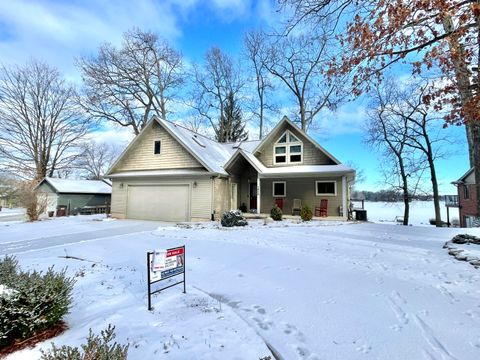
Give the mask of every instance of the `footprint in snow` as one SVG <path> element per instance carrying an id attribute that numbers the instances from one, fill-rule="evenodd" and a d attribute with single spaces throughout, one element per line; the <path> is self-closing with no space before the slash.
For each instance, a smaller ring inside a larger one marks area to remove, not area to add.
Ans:
<path id="1" fill-rule="evenodd" d="M 354 349 L 358 352 L 360 352 L 364 354 L 368 354 L 371 351 L 372 347 L 368 345 L 364 344 L 364 345 L 359 346 Z"/>

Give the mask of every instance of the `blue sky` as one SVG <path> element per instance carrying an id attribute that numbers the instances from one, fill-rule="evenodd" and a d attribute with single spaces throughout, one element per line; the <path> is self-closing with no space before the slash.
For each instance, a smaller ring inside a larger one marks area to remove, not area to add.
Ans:
<path id="1" fill-rule="evenodd" d="M 69 0 L 65 1 L 57 0 L 0 0 L 0 64 L 23 64 L 31 58 L 39 58 L 60 69 L 70 81 L 79 82 L 79 74 L 74 64 L 75 57 L 94 54 L 99 45 L 106 41 L 118 45 L 124 32 L 135 26 L 145 30 L 151 30 L 168 40 L 182 52 L 187 62 L 200 61 L 208 48 L 215 45 L 234 57 L 240 54 L 243 34 L 246 30 L 257 27 L 278 25 L 283 20 L 271 0 L 213 0 L 209 1 L 193 0 Z M 318 130 L 311 134 L 323 146 L 343 162 L 354 164 L 364 171 L 366 180 L 356 187 L 360 189 L 377 190 L 385 187 L 379 169 L 379 155 L 362 144 L 362 129 L 365 105 L 360 99 L 342 107 L 334 114 L 324 114 L 319 120 Z M 450 127 L 444 130 L 456 142 L 445 150 L 453 155 L 437 163 L 441 192 L 447 194 L 457 192 L 450 182 L 462 175 L 469 168 L 463 127 Z M 98 135 L 107 141 L 127 141 L 132 135 L 114 128 L 109 128 Z"/>

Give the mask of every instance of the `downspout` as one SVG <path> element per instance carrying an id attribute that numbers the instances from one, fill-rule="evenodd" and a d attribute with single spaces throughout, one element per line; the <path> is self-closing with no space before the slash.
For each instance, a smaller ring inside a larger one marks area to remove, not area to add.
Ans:
<path id="1" fill-rule="evenodd" d="M 214 202 L 215 198 L 214 197 L 214 192 L 215 188 L 214 186 L 215 176 L 212 176 L 211 179 L 211 197 L 210 201 L 211 215 L 211 221 L 215 221 L 215 217 Z"/>
<path id="2" fill-rule="evenodd" d="M 342 176 L 342 210 L 343 208 L 342 215 L 345 219 L 346 218 L 347 210 L 347 186 L 346 175 Z"/>

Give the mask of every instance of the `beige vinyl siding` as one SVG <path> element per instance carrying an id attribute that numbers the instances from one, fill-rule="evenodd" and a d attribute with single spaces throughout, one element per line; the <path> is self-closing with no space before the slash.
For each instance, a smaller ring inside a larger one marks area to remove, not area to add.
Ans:
<path id="1" fill-rule="evenodd" d="M 112 172 L 116 172 L 136 170 L 174 169 L 179 168 L 202 168 L 202 166 L 184 147 L 156 122 L 153 121 L 150 129 L 147 129 L 140 140 L 130 148 L 128 152 L 125 156 L 115 167 Z M 161 154 L 154 154 L 154 141 L 161 140 Z"/>
<path id="2" fill-rule="evenodd" d="M 302 165 L 324 165 L 335 164 L 325 153 L 320 150 L 306 138 L 297 130 L 288 124 L 271 137 L 270 140 L 261 147 L 260 152 L 257 156 L 262 163 L 267 167 L 286 166 L 296 166 L 300 164 L 274 164 L 273 157 L 275 143 L 286 130 L 290 130 L 303 144 L 303 159 Z"/>
<path id="3" fill-rule="evenodd" d="M 215 215 L 216 218 L 220 218 L 223 213 L 230 210 L 231 195 L 231 183 L 229 179 L 223 178 L 214 178 L 214 193 Z"/>
<path id="4" fill-rule="evenodd" d="M 311 207 L 313 212 L 315 206 L 319 206 L 321 199 L 328 199 L 328 216 L 339 216 L 339 207 L 342 206 L 342 177 L 328 178 L 320 178 L 312 177 L 310 178 L 291 178 L 261 179 L 261 213 L 269 213 L 275 201 L 273 196 L 272 187 L 273 182 L 278 181 L 282 181 L 286 182 L 286 197 L 284 197 L 284 213 L 291 215 L 293 203 L 293 199 L 302 199 L 302 206 L 307 205 Z M 336 196 L 316 196 L 315 181 L 336 181 Z"/>
<path id="5" fill-rule="evenodd" d="M 175 178 L 153 179 L 114 179 L 112 185 L 112 216 L 118 218 L 126 218 L 128 186 L 133 185 L 151 185 L 174 184 L 188 184 L 191 189 L 191 194 L 190 217 L 192 221 L 201 220 L 209 220 L 211 217 L 211 206 L 212 192 L 211 179 L 207 177 L 200 177 L 196 178 Z M 196 186 L 193 185 L 196 181 Z"/>

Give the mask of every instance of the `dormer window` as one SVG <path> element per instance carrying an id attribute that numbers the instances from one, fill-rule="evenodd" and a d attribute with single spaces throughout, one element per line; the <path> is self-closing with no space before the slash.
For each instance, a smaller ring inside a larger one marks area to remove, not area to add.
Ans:
<path id="1" fill-rule="evenodd" d="M 284 132 L 274 145 L 274 164 L 297 164 L 303 162 L 303 143 L 294 135 L 289 131 Z"/>

